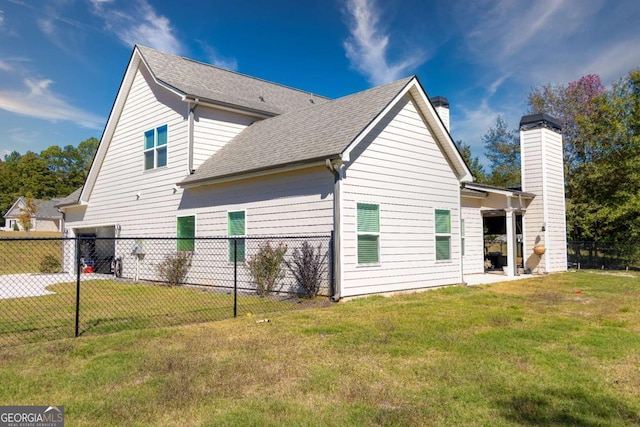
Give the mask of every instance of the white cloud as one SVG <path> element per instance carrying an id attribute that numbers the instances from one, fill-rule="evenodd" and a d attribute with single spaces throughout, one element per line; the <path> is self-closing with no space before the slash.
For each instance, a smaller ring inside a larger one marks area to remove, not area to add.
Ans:
<path id="1" fill-rule="evenodd" d="M 25 90 L 0 90 L 0 108 L 10 112 L 47 120 L 61 120 L 73 122 L 80 126 L 93 129 L 101 129 L 104 124 L 104 119 L 98 116 L 80 109 L 71 105 L 60 96 L 49 89 L 53 81 L 46 79 L 38 80 L 29 78 L 25 78 L 23 82 L 25 86 Z"/>
<path id="2" fill-rule="evenodd" d="M 370 83 L 377 85 L 400 79 L 424 62 L 424 53 L 420 51 L 406 53 L 398 60 L 391 62 L 387 59 L 389 51 L 389 38 L 380 23 L 380 14 L 375 5 L 373 0 L 347 0 L 347 7 L 350 36 L 344 43 L 346 54 L 352 66 L 362 74 L 366 76 Z"/>
<path id="3" fill-rule="evenodd" d="M 206 57 L 208 62 L 209 63 L 222 68 L 234 71 L 238 69 L 238 64 L 236 59 L 232 57 L 228 58 L 221 55 L 214 47 L 210 46 L 205 42 L 200 40 L 196 40 L 200 46 Z"/>
<path id="4" fill-rule="evenodd" d="M 0 30 L 4 29 L 4 25 L 5 19 L 4 11 L 2 10 L 0 10 Z"/>
<path id="5" fill-rule="evenodd" d="M 7 62 L 2 60 L 0 60 L 0 70 L 5 71 L 11 71 L 12 69 L 11 65 Z"/>
<path id="6" fill-rule="evenodd" d="M 144 45 L 175 54 L 182 54 L 185 49 L 175 35 L 175 29 L 168 18 L 158 14 L 152 6 L 145 0 L 138 0 L 131 9 L 124 10 L 115 7 L 115 1 L 91 0 L 93 8 L 93 13 L 101 17 L 105 22 L 106 28 L 119 38 L 129 48 L 136 44 Z"/>

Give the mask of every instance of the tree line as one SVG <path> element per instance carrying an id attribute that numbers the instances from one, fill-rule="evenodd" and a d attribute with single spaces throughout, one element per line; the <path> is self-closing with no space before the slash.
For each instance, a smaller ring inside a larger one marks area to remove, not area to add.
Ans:
<path id="1" fill-rule="evenodd" d="M 528 110 L 526 114 L 547 113 L 560 121 L 562 127 L 565 168 L 565 185 L 568 237 L 569 241 L 591 241 L 619 243 L 640 241 L 640 69 L 634 69 L 607 89 L 598 75 L 588 75 L 567 84 L 547 84 L 532 89 L 527 97 Z M 458 145 L 478 182 L 503 187 L 520 187 L 520 151 L 519 130 L 510 128 L 502 117 L 498 117 L 495 124 L 482 138 L 483 147 L 491 170 L 486 172 L 478 157 L 472 156 L 469 146 L 458 140 Z"/>
<path id="2" fill-rule="evenodd" d="M 68 145 L 63 148 L 55 145 L 49 147 L 38 154 L 30 151 L 23 155 L 15 151 L 0 159 L 0 215 L 4 215 L 20 196 L 44 200 L 65 197 L 83 185 L 99 143 L 98 139 L 92 137 L 79 143 L 78 146 Z M 4 218 L 0 217 L 0 221 L 4 226 Z"/>

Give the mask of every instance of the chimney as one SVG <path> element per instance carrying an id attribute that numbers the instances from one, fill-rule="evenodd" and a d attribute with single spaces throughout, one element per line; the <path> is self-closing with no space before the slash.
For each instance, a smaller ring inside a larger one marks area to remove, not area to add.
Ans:
<path id="1" fill-rule="evenodd" d="M 523 115 L 520 124 L 522 191 L 532 193 L 536 196 L 527 208 L 523 218 L 523 255 L 526 267 L 535 272 L 546 272 L 565 271 L 567 267 L 565 195 L 564 180 L 563 149 L 561 130 L 561 126 L 558 120 L 546 114 Z M 539 255 L 533 251 L 535 246 L 544 246 L 544 255 Z"/>
<path id="2" fill-rule="evenodd" d="M 436 96 L 430 99 L 436 111 L 443 123 L 446 129 L 450 132 L 450 118 L 449 101 L 444 97 L 440 96 Z"/>

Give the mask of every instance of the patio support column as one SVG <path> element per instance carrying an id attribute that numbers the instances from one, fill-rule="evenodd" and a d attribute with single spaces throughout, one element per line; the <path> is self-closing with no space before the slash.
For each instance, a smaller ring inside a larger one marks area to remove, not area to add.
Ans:
<path id="1" fill-rule="evenodd" d="M 507 265 L 504 271 L 507 276 L 516 276 L 516 258 L 517 254 L 516 247 L 516 216 L 513 208 L 510 207 L 506 209 L 506 222 L 507 244 Z"/>

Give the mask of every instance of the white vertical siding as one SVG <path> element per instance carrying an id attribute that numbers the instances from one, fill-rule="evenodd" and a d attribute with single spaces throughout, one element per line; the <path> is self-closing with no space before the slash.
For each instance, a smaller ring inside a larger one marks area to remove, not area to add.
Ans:
<path id="1" fill-rule="evenodd" d="M 461 216 L 465 221 L 465 253 L 463 257 L 463 270 L 464 274 L 476 274 L 484 272 L 484 239 L 482 214 L 479 207 L 480 203 L 476 200 L 466 200 L 463 198 L 461 210 Z"/>
<path id="2" fill-rule="evenodd" d="M 523 254 L 527 268 L 537 271 L 553 272 L 566 270 L 566 224 L 564 190 L 564 178 L 562 144 L 561 134 L 545 128 L 537 128 L 521 132 L 521 146 L 522 178 L 523 190 L 537 195 L 528 207 L 523 219 L 524 234 L 523 239 Z M 544 256 L 540 257 L 532 253 L 535 245 L 544 245 L 546 249 Z M 541 229 L 545 226 L 545 232 Z"/>
<path id="3" fill-rule="evenodd" d="M 202 106 L 198 106 L 195 111 L 194 130 L 193 166 L 196 170 L 200 165 L 245 128 L 255 121 L 255 118 L 244 116 L 230 112 L 209 108 Z"/>
<path id="4" fill-rule="evenodd" d="M 397 104 L 371 135 L 367 136 L 353 154 L 353 161 L 346 167 L 346 177 L 342 184 L 343 198 L 343 256 L 342 296 L 349 296 L 412 289 L 459 283 L 461 278 L 460 264 L 460 225 L 459 182 L 409 95 Z M 364 266 L 357 263 L 356 206 L 358 202 L 380 204 L 380 265 Z M 434 218 L 436 209 L 447 209 L 451 211 L 451 261 L 435 261 L 435 229 Z"/>

